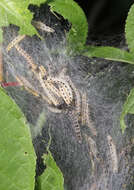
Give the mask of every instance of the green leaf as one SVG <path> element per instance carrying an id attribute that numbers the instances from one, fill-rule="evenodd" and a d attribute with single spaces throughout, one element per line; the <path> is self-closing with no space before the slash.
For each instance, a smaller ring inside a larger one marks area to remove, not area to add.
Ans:
<path id="1" fill-rule="evenodd" d="M 63 176 L 60 170 L 57 166 L 56 163 L 53 158 L 49 150 L 47 155 L 46 153 L 43 157 L 44 161 L 44 163 L 46 166 L 46 168 L 44 172 L 41 176 L 38 177 L 37 182 L 37 189 L 40 190 L 64 190 L 64 181 Z"/>
<path id="2" fill-rule="evenodd" d="M 48 1 L 46 0 L 30 0 L 29 4 L 33 4 L 39 6 L 41 5 L 39 4 L 45 3 Z"/>
<path id="3" fill-rule="evenodd" d="M 47 1 L 45 0 L 0 0 L 0 28 L 6 26 L 10 25 L 8 24 L 13 24 L 19 26 L 20 28 L 19 34 L 24 34 L 32 36 L 32 35 L 37 34 L 38 36 L 38 32 L 37 31 L 31 23 L 31 21 L 33 17 L 33 12 L 32 14 L 28 8 L 29 4 L 35 4 L 39 6 L 42 3 Z M 1 35 L 1 30 L 0 33 L 0 44 L 2 41 Z"/>
<path id="4" fill-rule="evenodd" d="M 129 49 L 130 49 L 130 52 L 134 54 L 134 4 L 133 4 L 130 9 L 128 15 L 128 16 L 126 20 L 125 30 L 125 34 Z"/>
<path id="5" fill-rule="evenodd" d="M 126 115 L 126 114 L 131 113 L 129 114 L 134 114 L 134 88 L 132 89 L 131 90 L 129 96 L 128 96 L 126 101 L 124 105 L 123 104 L 123 108 L 120 119 L 120 123 L 122 131 L 123 133 L 125 131 L 126 127 L 126 125 L 124 119 Z"/>
<path id="6" fill-rule="evenodd" d="M 83 48 L 84 43 L 85 44 L 87 36 L 88 29 L 88 25 L 87 22 L 86 17 L 83 11 L 77 3 L 72 0 L 57 0 L 47 3 L 51 6 L 51 10 L 52 12 L 54 11 L 61 15 L 71 23 L 72 25 L 70 30 L 68 34 L 67 32 L 67 38 L 69 47 L 74 51 L 78 51 Z"/>
<path id="7" fill-rule="evenodd" d="M 36 157 L 32 143 L 29 127 L 26 125 L 26 121 L 23 115 L 18 107 L 12 99 L 6 95 L 4 91 L 0 87 L 0 190 L 34 190 L 35 176 Z"/>
<path id="8" fill-rule="evenodd" d="M 81 52 L 82 55 L 90 57 L 95 57 L 104 58 L 110 60 L 116 61 L 125 62 L 132 64 L 134 64 L 134 56 L 131 54 L 125 51 L 118 48 L 110 47 L 106 46 L 108 47 L 99 47 L 89 46 L 85 46 L 85 47 Z"/>

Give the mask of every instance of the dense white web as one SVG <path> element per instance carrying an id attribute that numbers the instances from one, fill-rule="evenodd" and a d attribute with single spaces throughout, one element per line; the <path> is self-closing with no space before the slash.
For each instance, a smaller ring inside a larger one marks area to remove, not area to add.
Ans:
<path id="1" fill-rule="evenodd" d="M 31 93 L 26 91 L 23 87 L 17 86 L 7 88 L 8 93 L 15 99 L 26 116 L 31 128 L 32 135 L 34 140 L 35 147 L 38 157 L 38 171 L 40 174 L 41 164 L 41 158 L 42 152 L 44 152 L 49 138 L 48 131 L 49 127 L 52 137 L 52 143 L 50 148 L 56 160 L 63 172 L 68 189 L 79 190 L 114 190 L 126 189 L 128 184 L 131 182 L 133 161 L 130 155 L 132 144 L 127 138 L 127 136 L 121 134 L 119 123 L 119 118 L 123 102 L 118 98 L 118 102 L 111 102 L 111 100 L 107 98 L 106 76 L 101 77 L 97 76 L 88 78 L 79 63 L 80 57 L 73 59 L 66 55 L 65 40 L 61 41 L 57 44 L 53 37 L 49 43 L 42 41 L 36 37 L 27 37 L 18 44 L 32 57 L 35 64 L 39 66 L 42 65 L 47 69 L 47 71 L 51 70 L 51 74 L 54 78 L 57 74 L 59 75 L 63 68 L 67 68 L 67 74 L 70 78 L 77 89 L 88 94 L 87 100 L 90 108 L 89 117 L 91 117 L 92 123 L 97 132 L 97 136 L 93 135 L 91 129 L 86 126 L 81 126 L 82 140 L 82 144 L 79 143 L 75 135 L 75 131 L 72 127 L 72 122 L 69 118 L 69 116 L 64 113 L 56 113 L 47 108 L 47 103 L 40 97 L 36 97 Z M 10 52 L 5 51 L 7 46 L 17 35 L 16 29 L 13 26 L 10 30 L 6 29 L 5 34 L 3 48 L 3 54 L 5 75 L 5 79 L 7 82 L 12 81 L 16 81 L 15 76 L 22 76 L 28 80 L 29 82 L 40 95 L 44 92 L 39 82 L 25 59 L 18 52 L 14 46 Z M 51 48 L 47 47 L 51 44 Z"/>

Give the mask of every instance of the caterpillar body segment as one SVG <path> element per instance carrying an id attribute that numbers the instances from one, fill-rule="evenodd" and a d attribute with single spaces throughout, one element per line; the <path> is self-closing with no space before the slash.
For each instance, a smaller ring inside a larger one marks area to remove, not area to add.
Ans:
<path id="1" fill-rule="evenodd" d="M 90 129 L 92 134 L 95 136 L 97 135 L 97 132 L 92 123 L 89 116 L 90 112 L 89 110 L 89 106 L 87 101 L 87 97 L 86 93 L 83 93 L 82 96 L 82 109 L 81 116 L 82 120 L 81 118 L 82 122 L 82 125 L 87 125 Z"/>
<path id="2" fill-rule="evenodd" d="M 111 165 L 113 173 L 118 173 L 118 158 L 117 154 L 116 147 L 111 136 L 109 135 L 107 135 L 107 138 L 109 149 L 111 160 Z"/>
<path id="3" fill-rule="evenodd" d="M 18 45 L 16 43 L 15 47 L 20 54 L 24 57 L 29 65 L 30 65 L 33 72 L 33 73 L 37 74 L 37 71 L 36 71 L 38 67 L 33 61 L 32 57 L 24 50 Z"/>
<path id="4" fill-rule="evenodd" d="M 27 36 L 25 35 L 18 35 L 14 40 L 9 43 L 6 49 L 7 53 L 9 51 L 21 41 Z"/>
<path id="5" fill-rule="evenodd" d="M 47 82 L 43 80 L 41 75 L 39 72 L 39 79 L 41 86 L 42 87 L 44 92 L 51 101 L 51 104 L 54 104 L 54 106 L 58 106 L 59 104 L 59 102 L 57 98 L 51 93 L 47 87 Z"/>
<path id="6" fill-rule="evenodd" d="M 43 66 L 39 66 L 39 67 L 34 63 L 32 57 L 28 54 L 27 54 L 25 50 L 22 49 L 19 45 L 15 45 L 15 47 L 20 54 L 25 58 L 27 62 L 31 67 L 32 71 L 35 75 L 37 79 L 38 79 L 41 84 L 41 85 L 44 89 L 44 86 L 42 76 L 44 76 L 44 75 L 46 71 L 44 67 Z"/>
<path id="7" fill-rule="evenodd" d="M 39 97 L 40 96 L 36 90 L 34 88 L 29 82 L 29 81 L 25 79 L 25 78 L 21 76 L 22 77 L 15 76 L 17 77 L 15 77 L 17 81 L 18 81 L 20 85 L 24 87 L 27 91 L 35 96 Z"/>
<path id="8" fill-rule="evenodd" d="M 79 118 L 81 111 L 81 97 L 80 93 L 75 86 L 69 76 L 67 77 L 66 77 L 68 82 L 69 82 L 70 85 L 73 90 L 75 99 L 75 110 Z"/>
<path id="9" fill-rule="evenodd" d="M 51 95 L 47 89 L 46 87 L 45 89 L 45 85 L 43 80 L 42 77 L 45 73 L 46 71 L 44 67 L 42 66 L 38 67 L 33 61 L 31 56 L 26 53 L 25 50 L 23 50 L 20 46 L 16 44 L 15 47 L 20 54 L 25 58 L 27 62 L 31 67 L 32 71 L 35 75 L 38 80 L 39 80 L 40 84 L 42 87 L 44 91 L 48 98 L 44 98 L 46 97 L 43 95 L 41 95 L 43 98 L 44 99 L 51 104 L 58 105 L 58 101 Z"/>
<path id="10" fill-rule="evenodd" d="M 52 33 L 56 31 L 50 27 L 39 21 L 32 21 L 32 24 L 37 28 L 44 31 Z M 8 51 L 9 51 L 16 45 L 26 37 L 26 35 L 18 35 L 18 36 L 13 39 L 15 40 L 12 40 L 8 45 L 6 49 L 8 53 Z"/>
<path id="11" fill-rule="evenodd" d="M 48 104 L 47 106 L 50 111 L 54 113 L 69 113 L 70 118 L 77 138 L 80 144 L 82 141 L 81 131 L 80 128 L 80 124 L 88 126 L 93 134 L 96 135 L 97 133 L 95 129 L 92 125 L 89 116 L 89 109 L 87 100 L 87 96 L 85 92 L 83 93 L 78 89 L 77 88 L 71 79 L 67 74 L 67 68 L 63 68 L 60 73 L 59 73 L 55 76 L 53 69 L 53 64 L 49 65 L 48 63 L 47 66 L 47 70 L 41 65 L 35 64 L 32 58 L 25 50 L 20 47 L 18 43 L 26 36 L 25 35 L 21 36 L 17 36 L 7 47 L 7 51 L 10 51 L 12 47 L 15 47 L 18 52 L 19 52 L 21 56 L 23 56 L 30 67 L 29 68 L 34 76 L 34 78 L 38 81 L 40 89 L 38 93 L 30 82 L 26 80 L 23 76 L 17 77 L 16 78 L 19 83 L 25 87 L 25 89 L 34 95 L 42 98 Z M 34 24 L 37 28 L 44 30 L 45 30 L 47 26 L 40 22 L 35 21 Z"/>
<path id="12" fill-rule="evenodd" d="M 72 90 L 68 83 L 66 83 L 68 82 L 60 78 L 56 77 L 49 77 L 48 76 L 47 81 L 49 81 L 53 83 L 58 84 L 59 92 L 62 97 L 66 103 L 68 105 L 72 103 L 73 99 L 73 95 Z"/>
<path id="13" fill-rule="evenodd" d="M 55 30 L 48 26 L 43 23 L 44 22 L 38 21 L 32 21 L 32 24 L 37 28 L 43 31 L 45 31 L 51 33 L 55 32 Z"/>
<path id="14" fill-rule="evenodd" d="M 47 104 L 51 104 L 53 103 L 49 100 L 50 99 L 42 94 L 39 94 L 35 89 L 29 82 L 29 81 L 25 79 L 25 78 L 21 76 L 22 77 L 18 76 L 20 77 L 17 76 L 15 77 L 17 81 L 18 81 L 20 85 L 24 87 L 27 91 L 37 97 L 41 97 L 44 101 L 45 99 L 45 102 L 49 103 Z"/>
<path id="15" fill-rule="evenodd" d="M 82 95 L 82 106 L 81 115 L 81 119 L 82 125 L 86 125 L 87 116 L 86 115 L 86 110 L 87 104 L 86 106 L 87 102 L 87 97 L 85 91 Z"/>
<path id="16" fill-rule="evenodd" d="M 78 119 L 77 115 L 73 112 L 69 112 L 69 115 L 71 119 L 72 123 L 72 127 L 73 127 L 77 138 L 79 143 L 82 143 L 82 139 L 80 127 L 78 120 Z"/>
<path id="17" fill-rule="evenodd" d="M 57 88 L 52 84 L 45 81 L 44 82 L 46 91 L 47 89 L 47 94 L 50 98 L 51 97 L 52 102 L 54 105 L 55 106 L 59 106 L 63 104 L 64 102 L 60 94 L 59 92 L 58 94 Z"/>
<path id="18" fill-rule="evenodd" d="M 88 127 L 90 128 L 91 132 L 94 136 L 97 136 L 97 132 L 92 122 L 89 117 L 90 112 L 89 111 L 89 106 L 87 102 L 87 109 L 86 107 L 87 112 L 86 116 L 87 116 L 86 122 Z"/>
<path id="19" fill-rule="evenodd" d="M 70 105 L 71 104 L 73 99 L 71 98 L 73 98 L 72 95 L 73 94 L 69 94 L 71 93 L 69 92 L 67 87 L 66 89 L 66 85 L 62 83 L 60 83 L 59 86 L 59 92 L 61 96 L 64 100 L 67 105 Z"/>
<path id="20" fill-rule="evenodd" d="M 54 32 L 56 31 L 53 29 L 48 26 L 47 26 L 43 23 L 39 21 L 32 21 L 32 24 L 37 28 L 44 31 L 53 33 Z M 6 49 L 8 53 L 8 51 L 9 51 L 16 45 L 26 37 L 26 35 L 18 35 L 18 36 L 13 39 L 15 40 L 12 40 L 8 45 Z"/>
<path id="21" fill-rule="evenodd" d="M 40 73 L 42 77 L 43 78 L 47 78 L 47 72 L 45 68 L 44 69 L 43 65 L 40 65 L 39 68 Z"/>
<path id="22" fill-rule="evenodd" d="M 85 135 L 86 139 L 86 141 L 87 141 L 90 148 L 90 150 L 92 153 L 92 154 L 97 161 L 99 161 L 98 155 L 99 151 L 98 153 L 96 142 L 89 136 Z"/>
<path id="23" fill-rule="evenodd" d="M 31 68 L 33 72 L 36 76 L 36 77 L 39 81 L 44 91 L 47 96 L 51 101 L 51 103 L 55 105 L 56 107 L 59 103 L 58 100 L 52 95 L 51 94 L 47 88 L 47 86 L 46 88 L 47 84 L 43 78 L 42 78 L 46 73 L 46 71 L 44 67 L 43 66 L 39 66 L 39 67 L 35 64 L 34 63 L 31 57 L 31 56 L 28 55 L 19 45 L 15 45 L 15 47 L 20 54 L 24 57 L 31 67 Z"/>
<path id="24" fill-rule="evenodd" d="M 49 82 L 44 81 L 46 85 L 47 88 L 54 94 L 58 97 L 60 98 L 61 96 L 59 90 L 54 86 L 55 85 Z"/>

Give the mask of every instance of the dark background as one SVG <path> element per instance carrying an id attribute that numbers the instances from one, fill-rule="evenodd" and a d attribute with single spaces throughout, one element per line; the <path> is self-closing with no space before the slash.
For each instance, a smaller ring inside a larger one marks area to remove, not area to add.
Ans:
<path id="1" fill-rule="evenodd" d="M 87 17 L 88 22 L 89 26 L 89 33 L 97 33 L 95 34 L 108 33 L 121 32 L 124 28 L 125 19 L 126 19 L 128 11 L 130 7 L 134 2 L 134 0 L 82 0 L 75 0 L 83 9 Z"/>

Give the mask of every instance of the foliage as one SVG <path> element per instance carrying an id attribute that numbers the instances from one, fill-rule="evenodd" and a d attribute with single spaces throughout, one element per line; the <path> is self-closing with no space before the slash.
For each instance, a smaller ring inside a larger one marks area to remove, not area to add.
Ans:
<path id="1" fill-rule="evenodd" d="M 134 114 L 134 88 L 132 89 L 131 90 L 129 96 L 128 96 L 126 101 L 123 107 L 122 113 L 120 118 L 120 122 L 122 130 L 123 133 L 126 127 L 125 123 L 124 118 L 126 115 L 126 114 L 131 113 L 129 114 Z"/>
<path id="2" fill-rule="evenodd" d="M 83 50 L 82 50 L 81 54 L 85 55 L 89 57 L 99 57 L 115 61 L 119 61 L 126 62 L 132 64 L 134 64 L 134 57 L 133 59 L 134 51 L 134 18 L 134 5 L 132 5 L 128 14 L 128 16 L 126 20 L 125 30 L 125 34 L 129 49 L 130 52 L 125 51 L 118 48 L 111 47 L 107 46 L 103 47 L 102 46 L 100 47 L 84 46 Z"/>
<path id="3" fill-rule="evenodd" d="M 133 58 L 134 52 L 134 19 L 134 5 L 132 5 L 128 14 L 128 16 L 126 20 L 125 30 L 125 34 L 128 45 L 130 52 L 125 51 L 118 48 L 110 47 L 107 46 L 103 47 L 97 47 L 85 46 L 82 52 L 80 53 L 89 57 L 99 57 L 115 61 L 128 62 L 126 63 L 134 64 L 134 56 Z"/>
<path id="4" fill-rule="evenodd" d="M 134 4 L 133 4 L 130 9 L 129 14 L 128 12 L 128 16 L 126 20 L 125 31 L 126 38 L 129 49 L 132 55 L 133 54 L 134 56 Z"/>
<path id="5" fill-rule="evenodd" d="M 0 189 L 15 190 L 34 190 L 35 182 L 35 175 L 36 158 L 32 143 L 32 139 L 30 133 L 29 127 L 26 123 L 26 121 L 23 115 L 18 107 L 12 99 L 4 92 L 2 88 L 0 88 L 0 145 L 0 181 L 1 181 L 0 185 Z M 48 148 L 48 154 L 44 155 L 44 162 L 47 167 L 42 175 L 38 178 L 38 182 L 36 186 L 37 190 L 42 190 L 46 189 L 48 190 L 52 188 L 56 190 L 63 190 L 63 182 L 64 184 L 63 176 L 60 170 L 57 166 Z"/>
<path id="6" fill-rule="evenodd" d="M 35 172 L 36 158 L 31 139 L 29 128 L 26 123 L 26 121 L 23 115 L 18 107 L 12 99 L 0 88 L 0 189 L 2 190 L 6 189 L 7 190 L 19 190 L 17 189 L 26 190 L 34 190 Z"/>
<path id="7" fill-rule="evenodd" d="M 99 57 L 111 60 L 118 61 L 126 62 L 132 64 L 134 64 L 134 5 L 132 5 L 127 18 L 125 28 L 125 34 L 129 49 L 129 52 L 122 50 L 118 48 L 110 47 L 99 47 L 87 46 L 85 45 L 87 36 L 88 26 L 85 15 L 83 11 L 78 5 L 77 3 L 72 0 L 5 0 L 0 0 L 0 44 L 3 40 L 2 33 L 2 27 L 9 26 L 9 24 L 17 25 L 20 29 L 19 34 L 23 34 L 31 36 L 38 33 L 31 23 L 33 15 L 28 8 L 29 4 L 33 4 L 38 6 L 42 3 L 49 3 L 52 12 L 56 12 L 61 15 L 71 23 L 71 28 L 67 35 L 68 47 L 72 50 L 73 54 L 81 54 L 90 57 Z M 34 190 L 35 165 L 35 161 L 36 157 L 33 149 L 32 142 L 29 130 L 24 117 L 14 102 L 6 95 L 4 91 L 0 87 L 0 126 L 1 130 L 0 137 L 0 182 L 0 189 L 9 189 Z M 48 154 L 43 157 L 47 168 L 42 175 L 38 178 L 36 186 L 37 190 L 49 189 L 62 190 L 63 188 L 63 177 L 61 172 L 57 166 L 50 152 L 48 150 Z M 126 127 L 124 120 L 125 115 L 128 113 L 134 114 L 134 89 L 132 89 L 123 108 L 120 120 L 123 133 Z"/>
<path id="8" fill-rule="evenodd" d="M 124 50 L 118 49 L 120 48 L 108 47 L 102 47 L 86 46 L 87 47 L 83 50 L 82 54 L 85 56 L 92 57 L 99 57 L 104 58 L 110 60 L 124 62 L 132 64 L 134 64 L 134 56 L 126 51 Z"/>
<path id="9" fill-rule="evenodd" d="M 19 26 L 20 28 L 19 34 L 24 34 L 32 36 L 32 35 L 37 34 L 38 34 L 36 30 L 31 23 L 33 16 L 33 12 L 32 14 L 28 8 L 29 4 L 34 4 L 39 6 L 42 3 L 46 2 L 46 0 L 1 0 L 0 3 L 0 43 L 1 43 L 3 38 L 2 35 L 2 27 L 7 26 L 10 24 L 13 24 Z"/>
<path id="10" fill-rule="evenodd" d="M 37 181 L 37 185 L 36 190 L 53 190 L 51 189 L 56 190 L 64 190 L 64 181 L 63 176 L 60 170 L 57 166 L 49 150 L 48 153 L 43 155 L 44 163 L 46 166 L 46 168 L 44 172 L 41 176 L 38 177 Z"/>
<path id="11" fill-rule="evenodd" d="M 72 0 L 55 0 L 53 1 L 48 1 L 48 4 L 51 6 L 51 11 L 54 12 L 54 11 L 60 14 L 72 24 L 71 28 L 68 34 L 67 35 L 68 42 L 68 46 L 72 48 L 75 51 L 80 51 L 83 47 L 84 43 L 85 45 L 88 30 L 88 26 L 85 15 L 83 11 L 78 5 L 77 3 Z M 48 0 L 28 0 L 24 1 L 20 0 L 1 0 L 0 5 L 0 42 L 2 42 L 2 27 L 7 26 L 10 24 L 13 24 L 19 26 L 20 28 L 19 34 L 24 34 L 29 35 L 31 36 L 35 34 L 39 35 L 36 30 L 31 23 L 33 16 L 33 15 L 27 7 L 31 4 L 38 5 L 38 6 L 42 3 L 46 3 L 47 1 Z"/>
<path id="12" fill-rule="evenodd" d="M 68 46 L 70 47 L 72 52 L 77 52 L 81 50 L 85 44 L 87 36 L 88 28 L 87 20 L 86 19 L 85 15 L 83 11 L 78 5 L 77 3 L 72 0 L 56 0 L 49 3 L 49 4 L 51 7 L 51 11 L 54 11 L 60 14 L 61 15 L 71 23 L 71 28 L 68 34 L 67 35 Z"/>
<path id="13" fill-rule="evenodd" d="M 100 47 L 86 46 L 85 44 L 87 36 L 87 25 L 84 13 L 83 12 L 78 5 L 71 0 L 68 1 L 64 0 L 56 0 L 49 4 L 50 5 L 52 10 L 57 12 L 67 19 L 71 22 L 72 26 L 70 31 L 68 35 L 67 35 L 69 43 L 69 45 L 73 50 L 72 52 L 74 53 L 74 51 L 78 54 L 81 54 L 85 56 L 92 57 L 99 57 L 115 61 L 125 62 L 127 63 L 134 64 L 134 5 L 132 5 L 128 14 L 128 16 L 126 20 L 125 31 L 126 39 L 128 44 L 129 52 L 113 47 Z M 123 110 L 121 116 L 120 122 L 123 133 L 126 127 L 124 120 L 124 118 L 126 114 L 131 112 L 130 109 L 129 105 L 133 104 L 134 98 L 133 94 L 133 90 L 132 90 L 125 104 L 124 105 Z M 70 5 L 75 5 L 71 7 L 70 9 Z M 83 37 L 81 36 L 83 33 Z M 134 106 L 132 106 L 131 111 L 133 107 Z"/>
<path id="14" fill-rule="evenodd" d="M 115 61 L 119 61 L 128 63 L 133 64 L 134 64 L 134 3 L 131 7 L 126 20 L 125 30 L 125 34 L 126 40 L 128 44 L 129 52 L 122 50 L 118 48 L 111 47 L 105 46 L 107 47 L 102 47 L 84 46 L 83 51 L 82 49 L 81 54 L 90 57 L 99 57 Z M 134 100 L 134 89 L 132 89 L 123 107 L 122 113 L 120 119 L 120 123 L 122 131 L 123 133 L 126 127 L 124 120 L 125 115 L 128 113 L 134 114 L 134 110 L 133 112 L 134 106 L 133 104 Z"/>

